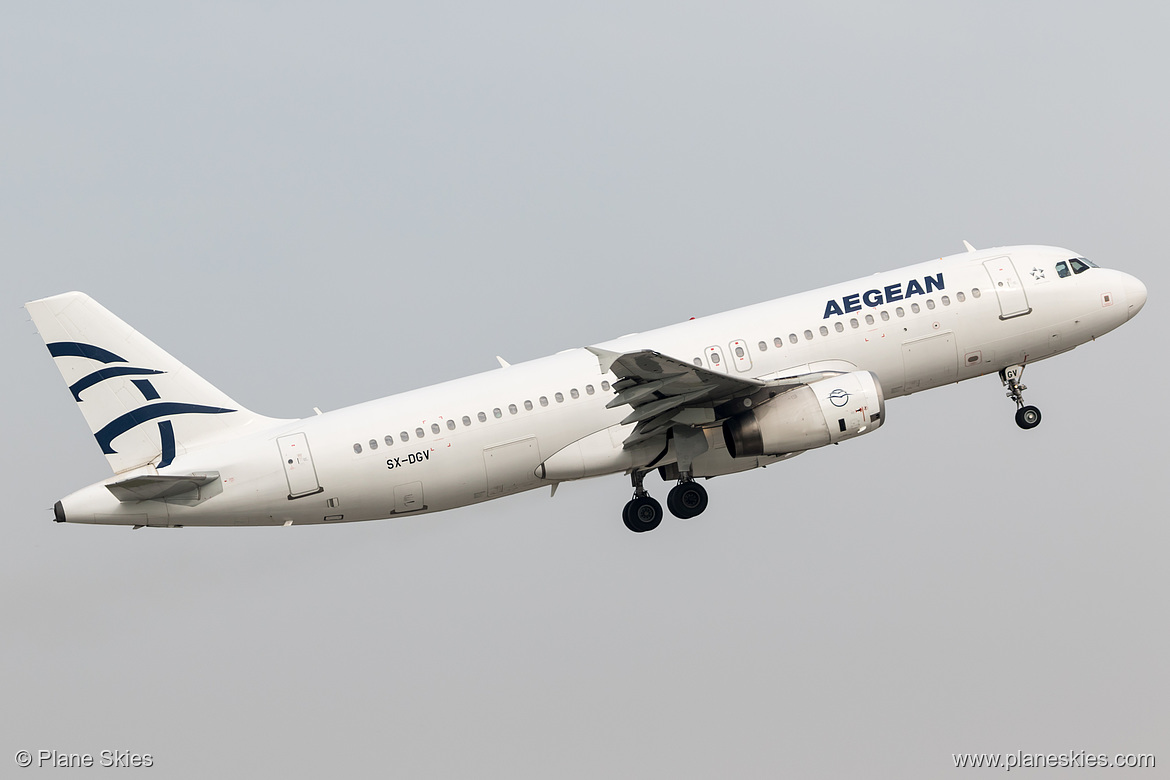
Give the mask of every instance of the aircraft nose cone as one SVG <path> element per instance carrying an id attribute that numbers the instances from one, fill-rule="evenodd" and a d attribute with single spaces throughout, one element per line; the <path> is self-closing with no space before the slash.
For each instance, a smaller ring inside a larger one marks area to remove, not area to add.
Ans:
<path id="1" fill-rule="evenodd" d="M 1125 283 L 1127 306 L 1128 304 L 1128 318 L 1131 319 L 1144 307 L 1147 299 L 1147 288 L 1140 280 L 1132 276 L 1128 276 Z"/>

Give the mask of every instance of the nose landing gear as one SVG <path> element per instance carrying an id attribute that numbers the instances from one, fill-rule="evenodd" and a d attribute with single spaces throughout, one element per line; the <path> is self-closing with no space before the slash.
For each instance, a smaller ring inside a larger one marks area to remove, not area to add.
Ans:
<path id="1" fill-rule="evenodd" d="M 1028 388 L 1020 382 L 1025 365 L 1013 365 L 1001 370 L 999 374 L 1001 381 L 1008 389 L 1007 396 L 1017 404 L 1017 410 L 1015 417 L 1016 424 L 1022 429 L 1027 430 L 1034 428 L 1040 424 L 1042 418 L 1040 410 L 1036 407 L 1024 404 L 1023 392 Z"/>

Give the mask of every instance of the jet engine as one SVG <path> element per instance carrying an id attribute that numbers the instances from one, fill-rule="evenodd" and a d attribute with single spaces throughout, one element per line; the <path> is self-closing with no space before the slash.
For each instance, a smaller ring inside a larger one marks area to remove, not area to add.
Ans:
<path id="1" fill-rule="evenodd" d="M 884 420 L 884 398 L 878 377 L 870 371 L 854 371 L 814 382 L 786 392 L 752 410 L 727 419 L 722 426 L 728 452 L 735 458 L 775 455 L 804 451 L 849 439 L 871 431 L 881 426 Z"/>

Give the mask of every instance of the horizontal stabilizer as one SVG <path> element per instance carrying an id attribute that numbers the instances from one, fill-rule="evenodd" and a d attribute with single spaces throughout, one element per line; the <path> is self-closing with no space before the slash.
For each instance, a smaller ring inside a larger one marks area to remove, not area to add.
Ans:
<path id="1" fill-rule="evenodd" d="M 106 485 L 107 489 L 122 503 L 132 503 L 150 500 L 158 500 L 194 492 L 201 487 L 218 481 L 221 477 L 218 472 L 184 475 L 141 475 Z"/>

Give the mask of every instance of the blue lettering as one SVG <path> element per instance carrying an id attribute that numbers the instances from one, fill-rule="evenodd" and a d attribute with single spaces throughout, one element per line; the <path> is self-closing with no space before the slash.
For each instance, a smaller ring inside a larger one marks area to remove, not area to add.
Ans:
<path id="1" fill-rule="evenodd" d="M 864 306 L 873 307 L 906 299 L 916 295 L 923 295 L 933 291 L 945 289 L 943 272 L 936 275 L 924 277 L 922 281 L 913 279 L 906 283 L 904 292 L 902 283 L 891 284 L 881 289 L 872 289 L 865 292 L 848 295 L 839 300 L 835 299 L 827 301 L 823 319 L 848 313 L 861 311 Z"/>

